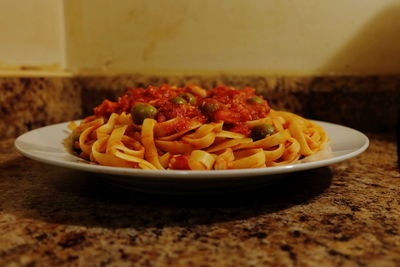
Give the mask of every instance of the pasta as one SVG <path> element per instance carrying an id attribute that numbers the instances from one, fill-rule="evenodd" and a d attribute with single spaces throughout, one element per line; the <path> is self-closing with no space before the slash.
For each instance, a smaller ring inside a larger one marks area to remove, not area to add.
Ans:
<path id="1" fill-rule="evenodd" d="M 219 170 L 269 167 L 295 163 L 324 149 L 328 140 L 327 136 L 323 128 L 311 121 L 289 112 L 272 110 L 264 98 L 256 95 L 253 88 L 248 87 L 238 90 L 222 85 L 209 91 L 194 85 L 179 87 L 164 85 L 159 87 L 135 88 L 129 89 L 115 102 L 106 100 L 94 109 L 94 115 L 86 117 L 78 124 L 72 123 L 68 126 L 72 131 L 73 150 L 82 158 L 92 163 L 108 166 L 134 168 L 153 170 Z"/>

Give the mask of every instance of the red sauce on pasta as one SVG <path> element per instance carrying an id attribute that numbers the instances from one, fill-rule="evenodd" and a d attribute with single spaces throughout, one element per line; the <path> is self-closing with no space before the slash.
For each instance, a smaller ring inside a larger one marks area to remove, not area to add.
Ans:
<path id="1" fill-rule="evenodd" d="M 269 167 L 295 162 L 322 149 L 328 138 L 322 128 L 314 123 L 292 113 L 280 111 L 271 111 L 267 101 L 260 96 L 256 96 L 254 88 L 246 87 L 238 90 L 225 86 L 220 86 L 208 91 L 195 85 L 180 87 L 164 85 L 159 87 L 150 86 L 146 88 L 130 88 L 116 101 L 106 100 L 94 109 L 94 115 L 86 117 L 78 126 L 74 121 L 67 127 L 73 131 L 70 136 L 73 150 L 82 158 L 93 164 L 116 167 L 136 168 L 154 170 L 220 170 Z"/>
<path id="2" fill-rule="evenodd" d="M 184 154 L 175 157 L 170 161 L 170 165 L 168 166 L 172 169 L 177 170 L 190 170 L 189 164 L 188 163 L 190 156 L 190 154 Z"/>
<path id="3" fill-rule="evenodd" d="M 190 86 L 186 87 L 179 87 L 163 85 L 159 87 L 150 86 L 146 88 L 129 88 L 126 93 L 115 102 L 106 100 L 94 109 L 95 115 L 107 118 L 113 113 L 131 112 L 133 106 L 138 103 L 145 103 L 153 106 L 158 110 L 155 119 L 159 122 L 163 122 L 175 118 L 181 118 L 170 129 L 171 132 L 178 132 L 186 129 L 191 119 L 195 118 L 202 123 L 211 122 L 224 121 L 224 125 L 231 131 L 237 132 L 249 136 L 250 132 L 249 128 L 244 122 L 254 120 L 266 117 L 270 110 L 268 103 L 261 97 L 255 95 L 255 89 L 248 87 L 238 90 L 225 86 L 220 86 L 206 92 L 206 95 L 201 96 L 192 92 Z M 170 101 L 176 98 L 188 93 L 196 99 L 190 103 L 186 101 L 183 104 Z"/>
<path id="4" fill-rule="evenodd" d="M 255 89 L 248 87 L 238 90 L 233 89 L 225 86 L 221 86 L 216 88 L 209 91 L 209 95 L 206 99 L 211 99 L 216 100 L 220 107 L 214 114 L 214 120 L 222 120 L 226 123 L 235 123 L 248 121 L 263 118 L 267 115 L 270 110 L 266 100 L 261 99 L 263 98 L 255 96 Z M 257 103 L 248 101 L 253 97 L 257 97 L 261 103 Z"/>

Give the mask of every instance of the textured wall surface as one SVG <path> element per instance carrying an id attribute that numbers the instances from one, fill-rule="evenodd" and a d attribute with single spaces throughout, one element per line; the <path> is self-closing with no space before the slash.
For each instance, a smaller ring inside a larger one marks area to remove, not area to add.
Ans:
<path id="1" fill-rule="evenodd" d="M 63 0 L 37 0 L 33 1 L 17 0 L 1 0 L 0 5 L 0 72 L 5 69 L 38 69 L 63 70 L 66 66 L 65 39 L 63 5 Z"/>
<path id="2" fill-rule="evenodd" d="M 158 0 L 121 0 L 116 3 L 106 0 L 70 0 L 65 2 L 67 57 L 69 69 L 80 72 L 121 73 L 143 72 L 151 74 L 164 74 L 170 72 L 187 74 L 224 71 L 230 73 L 251 74 L 308 75 L 323 74 L 400 74 L 400 41 L 398 37 L 400 32 L 400 6 L 398 0 L 341 0 L 331 1 L 309 0 L 229 0 L 215 1 L 211 0 L 193 1 L 172 0 L 168 1 Z"/>

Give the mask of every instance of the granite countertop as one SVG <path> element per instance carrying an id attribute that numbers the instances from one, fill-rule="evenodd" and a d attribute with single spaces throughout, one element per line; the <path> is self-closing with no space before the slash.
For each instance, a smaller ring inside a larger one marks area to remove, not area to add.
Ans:
<path id="1" fill-rule="evenodd" d="M 291 175 L 270 186 L 252 191 L 210 196 L 178 197 L 150 195 L 126 191 L 112 187 L 93 174 L 42 164 L 23 157 L 13 149 L 14 139 L 6 139 L 0 142 L 0 266 L 102 266 L 106 265 L 119 266 L 172 266 L 259 266 L 266 265 L 283 266 L 304 265 L 325 266 L 400 266 L 400 175 L 397 168 L 396 145 L 393 136 L 381 134 L 369 134 L 371 144 L 366 152 L 355 158 L 339 164 Z"/>

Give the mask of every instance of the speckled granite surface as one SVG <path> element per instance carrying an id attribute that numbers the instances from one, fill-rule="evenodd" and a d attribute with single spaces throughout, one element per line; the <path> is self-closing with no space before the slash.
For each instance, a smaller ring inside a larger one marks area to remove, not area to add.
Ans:
<path id="1" fill-rule="evenodd" d="M 396 146 L 392 135 L 370 135 L 371 144 L 368 150 L 357 158 L 332 166 L 290 175 L 276 184 L 253 191 L 219 196 L 183 197 L 166 197 L 129 192 L 115 188 L 101 181 L 97 175 L 47 165 L 27 159 L 17 154 L 13 148 L 13 139 L 0 140 L 0 266 L 242 266 L 400 266 L 400 175 L 396 165 Z"/>
<path id="2" fill-rule="evenodd" d="M 212 88 L 221 84 L 241 88 L 245 86 L 251 86 L 255 88 L 269 100 L 271 106 L 276 109 L 291 111 L 309 118 L 338 123 L 364 131 L 375 132 L 394 132 L 400 101 L 400 76 L 334 76 L 312 77 L 237 76 L 233 75 L 199 76 L 156 76 L 132 74 L 130 75 L 77 77 L 67 78 L 60 77 L 46 78 L 32 78 L 4 77 L 0 78 L 0 138 L 14 137 L 32 129 L 53 123 L 81 118 L 84 115 L 91 114 L 93 107 L 99 104 L 104 98 L 115 99 L 128 87 L 144 87 L 148 85 L 173 84 L 182 86 L 191 83 L 197 84 L 205 88 Z"/>
<path id="3" fill-rule="evenodd" d="M 79 85 L 74 79 L 57 77 L 51 78 L 29 78 L 7 77 L 0 77 L 0 139 L 8 137 L 13 137 L 38 127 L 67 120 L 77 119 L 81 117 L 82 112 L 81 103 L 81 90 Z"/>
<path id="4" fill-rule="evenodd" d="M 268 98 L 274 108 L 290 110 L 310 118 L 340 123 L 365 131 L 393 133 L 398 115 L 400 96 L 400 77 L 263 77 L 215 76 L 157 77 L 134 75 L 111 77 L 39 78 L 0 78 L 0 266 L 269 266 L 400 266 L 400 174 L 396 166 L 396 152 L 393 134 L 370 134 L 371 146 L 365 153 L 354 159 L 328 167 L 290 175 L 275 184 L 255 190 L 216 196 L 170 197 L 131 192 L 115 188 L 102 181 L 100 176 L 43 164 L 21 157 L 13 148 L 13 139 L 4 139 L 44 125 L 77 118 L 86 113 L 104 97 L 114 97 L 127 87 L 166 83 L 181 85 L 194 82 L 208 88 L 223 84 L 239 87 L 249 85 L 255 87 Z"/>

